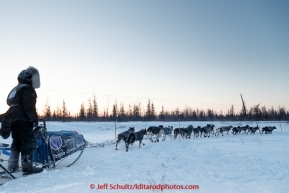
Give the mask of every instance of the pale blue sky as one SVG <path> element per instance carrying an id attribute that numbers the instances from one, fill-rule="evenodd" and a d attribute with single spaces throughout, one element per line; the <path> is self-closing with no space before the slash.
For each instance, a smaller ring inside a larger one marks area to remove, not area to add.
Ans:
<path id="1" fill-rule="evenodd" d="M 118 1 L 114 0 L 98 1 L 0 1 L 0 105 L 0 113 L 7 111 L 6 98 L 9 92 L 17 83 L 17 76 L 21 70 L 31 65 L 39 69 L 41 77 L 41 88 L 37 90 L 38 96 L 37 108 L 41 112 L 47 98 L 53 110 L 57 105 L 61 107 L 64 99 L 68 109 L 74 113 L 78 112 L 82 101 L 86 104 L 95 92 L 101 113 L 108 104 L 110 109 L 115 99 L 126 106 L 140 101 L 145 108 L 148 97 L 152 100 L 159 112 L 162 105 L 169 110 L 187 107 L 209 109 L 226 112 L 232 103 L 238 112 L 241 108 L 240 92 L 249 107 L 260 103 L 268 108 L 282 106 L 289 108 L 288 74 L 289 70 L 289 1 L 267 1 L 263 0 L 245 1 L 203 1 L 199 0 L 183 1 L 160 0 L 156 1 Z"/>

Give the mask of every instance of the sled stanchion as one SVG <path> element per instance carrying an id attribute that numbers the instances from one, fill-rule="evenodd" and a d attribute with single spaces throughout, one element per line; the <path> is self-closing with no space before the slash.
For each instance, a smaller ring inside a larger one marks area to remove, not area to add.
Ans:
<path id="1" fill-rule="evenodd" d="M 53 154 L 52 149 L 50 146 L 50 142 L 49 141 L 50 137 L 47 138 L 48 142 L 49 143 L 47 143 L 50 148 L 49 147 L 51 155 L 53 163 L 53 168 L 55 168 L 56 167 L 55 162 L 55 158 Z M 48 152 L 47 153 L 48 155 Z"/>
<path id="2" fill-rule="evenodd" d="M 48 157 L 49 151 L 48 145 L 49 143 L 48 139 L 46 142 L 47 137 L 47 133 L 46 122 L 42 119 L 39 120 L 43 122 L 43 131 L 42 129 L 43 136 L 42 134 L 43 139 L 46 144 L 46 164 L 49 169 L 49 161 Z M 55 161 L 54 164 L 55 166 Z"/>

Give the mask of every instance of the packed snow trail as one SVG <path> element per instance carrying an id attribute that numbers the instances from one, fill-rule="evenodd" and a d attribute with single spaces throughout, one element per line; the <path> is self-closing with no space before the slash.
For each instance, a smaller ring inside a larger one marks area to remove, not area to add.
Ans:
<path id="1" fill-rule="evenodd" d="M 0 187 L 0 193 L 19 192 L 103 192 L 153 192 L 152 190 L 115 190 L 109 189 L 96 190 L 98 186 L 107 184 L 112 185 L 136 184 L 153 185 L 163 184 L 176 185 L 198 185 L 199 190 L 163 190 L 163 192 L 258 192 L 267 193 L 271 192 L 288 192 L 289 188 L 289 143 L 289 123 L 282 123 L 283 132 L 279 128 L 269 135 L 261 135 L 257 133 L 253 135 L 239 135 L 235 136 L 231 134 L 218 137 L 183 139 L 171 140 L 167 137 L 166 141 L 161 141 L 157 143 L 152 143 L 148 139 L 144 140 L 145 145 L 138 149 L 138 143 L 134 143 L 126 153 L 124 142 L 120 142 L 116 152 L 115 145 L 106 145 L 101 148 L 86 148 L 81 158 L 72 167 L 48 171 L 38 174 L 20 178 L 9 182 Z M 84 136 L 90 143 L 97 143 L 114 140 L 114 123 L 66 123 L 52 122 L 47 124 L 48 130 L 76 130 Z M 162 124 L 166 126 L 178 127 L 178 123 L 139 122 L 117 123 L 117 134 L 133 126 L 137 131 L 148 126 Z M 190 124 L 204 126 L 206 122 L 182 122 L 181 126 L 185 127 Z M 234 122 L 217 122 L 215 127 L 231 124 L 235 127 Z M 278 127 L 279 123 L 269 123 L 261 122 L 259 127 L 270 125 Z M 91 190 L 91 184 L 96 186 Z"/>

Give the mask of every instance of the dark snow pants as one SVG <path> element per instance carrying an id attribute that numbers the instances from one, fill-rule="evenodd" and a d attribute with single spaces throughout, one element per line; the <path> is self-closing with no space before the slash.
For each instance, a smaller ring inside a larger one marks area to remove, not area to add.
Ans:
<path id="1" fill-rule="evenodd" d="M 22 167 L 23 169 L 27 169 L 32 168 L 32 162 L 33 150 L 35 142 L 35 140 L 33 132 L 33 124 L 32 122 L 24 121 L 14 121 L 12 125 L 12 139 L 13 139 L 11 147 L 11 155 L 8 164 L 8 168 L 13 169 L 14 169 L 18 168 L 19 157 L 20 151 L 21 153 L 21 157 Z"/>

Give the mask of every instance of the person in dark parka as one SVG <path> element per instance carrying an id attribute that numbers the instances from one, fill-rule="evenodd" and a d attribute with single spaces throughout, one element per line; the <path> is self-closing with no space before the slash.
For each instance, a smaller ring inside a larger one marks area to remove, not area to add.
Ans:
<path id="1" fill-rule="evenodd" d="M 38 116 L 36 110 L 36 103 L 37 95 L 35 89 L 40 87 L 40 77 L 39 73 L 37 69 L 33 67 L 30 67 L 20 72 L 18 76 L 18 85 L 12 89 L 7 98 L 7 103 L 10 107 L 3 117 L 1 126 L 0 133 L 5 140 L 10 136 L 10 132 L 12 133 L 12 137 L 13 141 L 11 147 L 11 154 L 10 158 L 8 162 L 8 167 L 11 172 L 18 170 L 19 156 L 21 151 L 21 159 L 22 171 L 23 175 L 28 175 L 34 173 L 38 173 L 44 170 L 43 169 L 34 167 L 32 162 L 33 150 L 35 144 L 35 140 L 33 132 L 33 128 L 38 125 Z"/>

